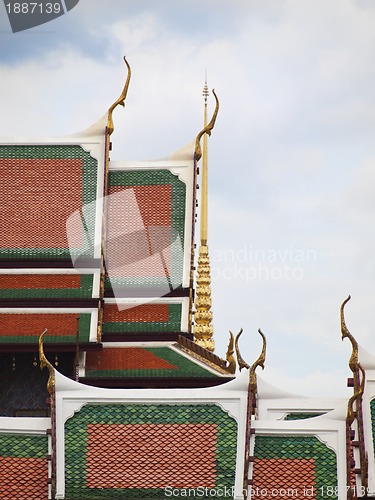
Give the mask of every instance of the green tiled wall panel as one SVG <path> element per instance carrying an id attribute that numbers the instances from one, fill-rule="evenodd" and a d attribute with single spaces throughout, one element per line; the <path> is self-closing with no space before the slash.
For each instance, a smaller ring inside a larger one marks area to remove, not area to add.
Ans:
<path id="1" fill-rule="evenodd" d="M 196 424 L 217 424 L 216 467 L 217 485 L 212 490 L 219 489 L 221 494 L 226 486 L 229 491 L 234 484 L 236 461 L 237 435 L 237 422 L 218 406 L 213 404 L 179 405 L 95 404 L 90 404 L 85 406 L 65 423 L 65 476 L 66 500 L 73 500 L 84 499 L 88 500 L 101 499 L 136 499 L 140 500 L 153 499 L 166 499 L 165 490 L 160 488 L 150 489 L 130 489 L 114 488 L 108 489 L 90 488 L 86 487 L 86 474 L 85 455 L 87 447 L 87 425 L 92 424 Z M 199 496 L 199 498 L 212 498 L 212 494 L 208 496 Z M 197 467 L 204 466 L 204 464 L 197 464 Z M 232 498 L 227 496 L 222 498 Z"/>
<path id="2" fill-rule="evenodd" d="M 332 500 L 337 499 L 337 496 L 330 493 L 338 486 L 337 471 L 337 458 L 335 452 L 329 448 L 317 438 L 312 436 L 256 436 L 254 454 L 257 459 L 295 459 L 302 458 L 315 460 L 316 500 Z"/>

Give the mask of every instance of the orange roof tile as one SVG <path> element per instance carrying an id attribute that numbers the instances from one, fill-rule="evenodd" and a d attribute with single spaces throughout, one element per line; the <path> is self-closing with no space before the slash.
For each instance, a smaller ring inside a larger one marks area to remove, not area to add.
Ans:
<path id="1" fill-rule="evenodd" d="M 163 488 L 167 486 L 175 488 L 197 488 L 198 486 L 212 488 L 216 485 L 216 462 L 217 424 L 201 424 L 88 424 L 88 448 L 86 456 L 86 485 L 90 488 Z M 200 462 L 204 467 L 196 467 Z"/>
<path id="2" fill-rule="evenodd" d="M 0 336 L 21 336 L 40 335 L 46 327 L 48 330 L 48 335 L 58 336 L 71 335 L 76 334 L 78 327 L 77 314 L 15 314 L 10 313 L 6 314 L 0 314 Z"/>
<path id="3" fill-rule="evenodd" d="M 134 191 L 139 211 L 140 211 L 144 226 L 171 226 L 171 186 L 166 184 L 162 185 L 149 185 L 125 187 L 121 186 L 111 186 L 109 189 L 109 194 L 122 191 L 125 189 L 133 189 Z"/>
<path id="4" fill-rule="evenodd" d="M 270 459 L 264 458 L 260 459 L 256 458 L 254 462 L 253 471 L 253 484 L 252 488 L 259 492 L 258 496 L 264 498 L 269 497 L 273 499 L 284 499 L 288 496 L 306 497 L 306 491 L 315 491 L 310 488 L 316 488 L 315 471 L 315 459 L 296 458 L 292 459 L 286 458 L 280 458 Z M 291 492 L 294 489 L 295 495 L 288 495 L 287 491 Z M 316 494 L 313 495 L 308 498 L 316 498 Z"/>
<path id="5" fill-rule="evenodd" d="M 86 366 L 87 371 L 94 370 L 131 370 L 138 369 L 142 370 L 147 369 L 177 369 L 177 367 L 169 363 L 165 360 L 159 357 L 145 349 L 141 348 L 106 348 L 99 353 L 87 351 Z"/>
<path id="6" fill-rule="evenodd" d="M 122 310 L 118 310 L 117 304 L 105 304 L 104 311 L 104 322 L 168 322 L 169 318 L 169 311 L 168 304 L 144 304 L 137 306 L 130 306 Z"/>
<path id="7" fill-rule="evenodd" d="M 1 174 L 1 185 L 6 187 L 2 192 L 2 212 L 7 222 L 0 224 L 0 248 L 68 248 L 68 243 L 66 231 L 66 221 L 71 214 L 82 206 L 82 159 L 76 159 L 16 158 L 8 159 L 2 158 L 0 162 Z"/>
<path id="8" fill-rule="evenodd" d="M 32 274 L 15 274 L 1 275 L 0 273 L 0 289 L 44 289 L 59 288 L 57 289 L 72 288 L 79 289 L 81 280 L 79 275 L 64 275 L 60 274 L 56 275 Z"/>
<path id="9" fill-rule="evenodd" d="M 48 464 L 46 459 L 38 458 L 0 457 L 0 500 L 33 499 L 46 499 L 48 496 L 47 477 L 48 479 Z"/>

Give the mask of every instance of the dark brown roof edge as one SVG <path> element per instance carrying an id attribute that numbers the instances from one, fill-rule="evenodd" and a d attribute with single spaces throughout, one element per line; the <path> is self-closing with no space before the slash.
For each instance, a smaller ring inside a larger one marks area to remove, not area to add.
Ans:
<path id="1" fill-rule="evenodd" d="M 37 338 L 35 343 L 18 343 L 0 344 L 0 353 L 13 353 L 13 354 L 29 352 L 38 352 L 38 342 Z M 76 344 L 72 342 L 73 343 L 60 343 L 44 344 L 44 351 L 47 352 L 59 353 L 60 352 L 76 352 Z M 93 343 L 79 343 L 79 351 L 100 351 L 103 347 L 101 343 L 91 342 Z"/>
<path id="2" fill-rule="evenodd" d="M 145 388 L 196 388 L 211 387 L 221 385 L 232 380 L 232 377 L 211 377 L 162 377 L 158 378 L 154 377 L 132 377 L 118 377 L 96 378 L 84 377 L 80 378 L 79 382 L 91 386 L 111 388 Z"/>
<path id="3" fill-rule="evenodd" d="M 110 332 L 106 332 L 102 334 L 102 342 L 143 342 L 147 341 L 152 342 L 166 341 L 170 341 L 177 342 L 179 336 L 187 337 L 192 339 L 193 335 L 188 333 L 174 332 L 126 332 L 120 333 Z"/>
<path id="4" fill-rule="evenodd" d="M 233 374 L 229 372 L 226 361 L 210 351 L 200 346 L 196 343 L 180 335 L 179 336 L 177 341 L 177 345 L 190 354 L 194 357 L 199 357 L 202 361 L 206 361 L 212 366 L 222 372 L 227 373 L 231 377 L 233 377 Z"/>

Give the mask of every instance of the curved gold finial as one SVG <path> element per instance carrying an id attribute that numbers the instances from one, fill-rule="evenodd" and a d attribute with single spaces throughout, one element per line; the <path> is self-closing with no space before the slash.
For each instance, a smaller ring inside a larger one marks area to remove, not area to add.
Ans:
<path id="1" fill-rule="evenodd" d="M 125 106 L 125 101 L 130 81 L 131 75 L 131 70 L 130 66 L 127 61 L 125 55 L 123 58 L 128 70 L 128 73 L 126 81 L 124 87 L 120 96 L 110 107 L 108 110 L 108 117 L 107 124 L 108 134 L 110 135 L 113 133 L 114 129 L 114 125 L 112 115 L 113 111 L 118 105 Z"/>
<path id="2" fill-rule="evenodd" d="M 237 359 L 238 364 L 240 371 L 244 368 L 248 369 L 251 367 L 247 363 L 242 357 L 239 349 L 238 342 L 239 338 L 243 332 L 243 331 L 242 327 L 237 335 L 236 334 L 235 341 L 235 348 Z"/>
<path id="3" fill-rule="evenodd" d="M 226 354 L 226 360 L 228 364 L 227 368 L 230 373 L 234 374 L 236 370 L 236 361 L 234 355 L 234 336 L 232 332 L 228 332 L 230 333 L 230 337 L 228 346 Z"/>
<path id="4" fill-rule="evenodd" d="M 50 362 L 48 360 L 45 355 L 43 345 L 43 339 L 44 335 L 49 331 L 46 328 L 42 333 L 39 338 L 39 355 L 40 367 L 42 371 L 46 366 L 49 372 L 49 376 L 47 384 L 47 388 L 48 392 L 50 395 L 53 393 L 55 385 L 55 372 L 54 368 Z"/>
<path id="5" fill-rule="evenodd" d="M 346 325 L 344 314 L 344 309 L 346 304 L 351 298 L 350 294 L 343 302 L 340 308 L 340 321 L 341 325 L 342 339 L 347 338 L 349 339 L 352 345 L 352 353 L 349 362 L 349 367 L 354 374 L 357 369 L 358 365 L 358 343 L 348 329 Z"/>
<path id="6" fill-rule="evenodd" d="M 258 333 L 262 336 L 263 343 L 262 348 L 262 350 L 259 356 L 255 362 L 254 362 L 250 368 L 250 375 L 249 373 L 250 381 L 250 386 L 255 392 L 257 388 L 256 369 L 259 365 L 263 370 L 266 357 L 266 338 L 264 334 L 262 333 L 261 329 L 258 329 Z"/>
<path id="7" fill-rule="evenodd" d="M 201 147 L 200 142 L 201 139 L 204 134 L 211 135 L 211 132 L 214 127 L 219 108 L 219 100 L 213 88 L 212 92 L 215 98 L 216 103 L 214 112 L 212 117 L 210 121 L 198 134 L 196 139 L 195 148 L 195 154 L 196 162 L 197 160 L 198 162 L 202 155 L 202 151 Z"/>

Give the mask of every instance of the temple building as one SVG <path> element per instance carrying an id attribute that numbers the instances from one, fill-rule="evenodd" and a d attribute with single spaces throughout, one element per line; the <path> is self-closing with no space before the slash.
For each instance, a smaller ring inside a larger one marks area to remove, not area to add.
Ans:
<path id="1" fill-rule="evenodd" d="M 166 158 L 153 161 L 110 161 L 114 110 L 125 103 L 131 78 L 131 68 L 125 58 L 127 77 L 122 93 L 99 121 L 81 133 L 55 138 L 0 138 L 0 362 L 0 500 L 164 499 L 170 497 L 247 499 L 290 498 L 353 500 L 362 497 L 375 497 L 375 358 L 360 347 L 346 325 L 344 314 L 345 300 L 341 307 L 341 332 L 351 349 L 348 384 L 354 389 L 351 399 L 307 398 L 272 386 L 258 372 L 266 366 L 266 337 L 253 335 L 254 352 L 240 354 L 240 334 L 230 334 L 226 360 L 214 354 L 208 233 L 208 177 L 207 144 L 217 118 L 220 103 L 214 91 L 213 116 L 207 116 L 211 96 L 205 83 L 203 125 L 192 142 Z"/>

